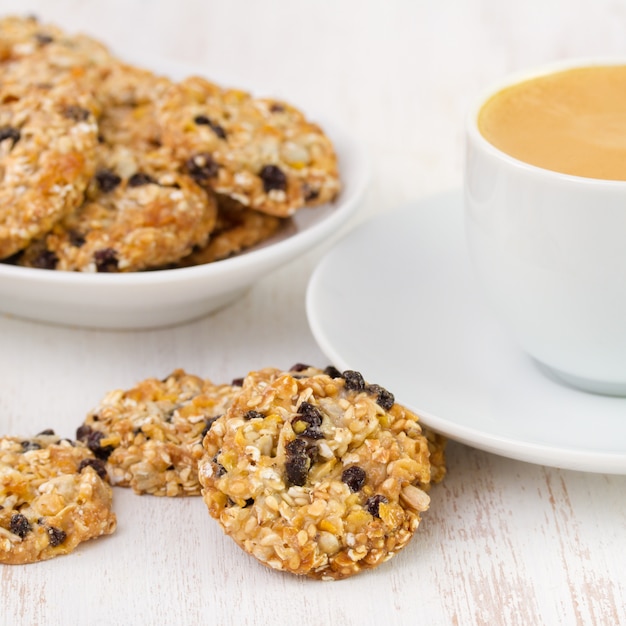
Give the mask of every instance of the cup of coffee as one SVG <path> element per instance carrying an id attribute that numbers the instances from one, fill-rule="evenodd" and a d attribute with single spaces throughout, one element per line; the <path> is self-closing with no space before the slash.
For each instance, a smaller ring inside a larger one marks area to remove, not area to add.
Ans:
<path id="1" fill-rule="evenodd" d="M 522 349 L 531 355 L 550 375 L 576 387 L 596 393 L 626 396 L 626 62 L 599 61 L 574 61 L 511 78 L 487 92 L 470 112 L 467 122 L 464 187 L 466 232 L 472 264 L 488 299 Z"/>

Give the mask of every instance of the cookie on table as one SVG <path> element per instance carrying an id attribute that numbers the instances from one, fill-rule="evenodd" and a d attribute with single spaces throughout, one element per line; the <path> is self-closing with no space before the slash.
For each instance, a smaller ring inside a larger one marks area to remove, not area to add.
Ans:
<path id="1" fill-rule="evenodd" d="M 241 392 L 225 415 L 214 423 L 204 440 L 205 455 L 199 465 L 199 474 L 208 511 L 244 550 L 271 568 L 322 579 L 340 579 L 374 567 L 393 556 L 409 542 L 430 502 L 426 491 L 431 481 L 430 446 L 415 415 L 395 402 L 393 395 L 382 387 L 366 383 L 360 373 L 352 371 L 339 372 L 331 367 L 323 371 L 299 365 L 287 373 L 272 368 L 251 373 L 244 379 Z"/>
<path id="2" fill-rule="evenodd" d="M 112 490 L 106 479 L 104 465 L 86 448 L 58 438 L 52 431 L 45 431 L 38 436 L 28 439 L 0 436 L 0 563 L 15 564 L 31 563 L 66 554 L 74 550 L 79 543 L 115 532 L 116 516 L 111 510 Z"/>
<path id="3" fill-rule="evenodd" d="M 441 482 L 445 477 L 447 472 L 445 452 L 447 444 L 447 437 L 433 431 L 429 428 L 423 427 L 423 432 L 428 441 L 429 453 L 429 458 L 431 469 L 431 483 L 434 484 Z"/>
<path id="4" fill-rule="evenodd" d="M 148 378 L 129 390 L 116 390 L 108 393 L 97 407 L 91 411 L 77 431 L 77 438 L 88 446 L 98 458 L 105 460 L 112 484 L 123 487 L 131 487 L 136 493 L 160 496 L 196 496 L 200 494 L 196 465 L 203 452 L 202 439 L 217 417 L 224 413 L 240 389 L 230 385 L 215 385 L 208 381 L 179 369 L 163 380 Z"/>
<path id="5" fill-rule="evenodd" d="M 5 259 L 27 246 L 29 242 L 45 233 L 59 220 L 81 205 L 87 186 L 95 171 L 98 130 L 96 118 L 97 105 L 91 96 L 71 83 L 64 83 L 52 87 L 2 81 L 0 85 L 0 169 L 2 176 L 0 183 L 0 259 Z"/>
<path id="6" fill-rule="evenodd" d="M 317 125 L 308 121 L 300 111 L 284 102 L 255 98 L 243 91 L 222 88 L 200 77 L 190 77 L 172 86 L 161 107 L 164 142 L 198 182 L 220 194 L 227 195 L 249 208 L 280 217 L 290 216 L 301 206 L 325 203 L 335 199 L 340 189 L 336 154 L 331 141 Z"/>
<path id="7" fill-rule="evenodd" d="M 217 220 L 207 245 L 197 248 L 189 255 L 181 260 L 178 267 L 185 267 L 204 264 L 228 258 L 252 247 L 270 238 L 281 228 L 286 220 L 252 210 L 225 196 L 217 196 Z"/>

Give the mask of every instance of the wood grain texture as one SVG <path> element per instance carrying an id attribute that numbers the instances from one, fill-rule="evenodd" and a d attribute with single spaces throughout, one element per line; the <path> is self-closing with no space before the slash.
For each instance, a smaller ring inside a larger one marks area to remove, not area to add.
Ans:
<path id="1" fill-rule="evenodd" d="M 612 625 L 626 622 L 626 477 L 564 471 L 518 462 L 453 443 L 449 447 L 448 479 L 432 491 L 432 503 L 415 538 L 402 553 L 374 571 L 337 583 L 314 582 L 270 571 L 240 551 L 209 517 L 200 499 L 166 500 L 115 490 L 119 528 L 115 535 L 83 545 L 73 555 L 26 567 L 0 566 L 0 625 L 207 624 L 257 626 L 266 624 L 487 625 Z M 620 55 L 626 58 L 626 7 L 615 0 L 531 0 L 525 3 L 490 0 L 411 1 L 323 0 L 313 3 L 287 1 L 141 0 L 2 0 L 1 12 L 36 13 L 69 29 L 82 29 L 104 38 L 116 50 L 202 65 L 208 75 L 241 77 L 240 87 L 252 83 L 333 118 L 364 143 L 372 158 L 372 184 L 356 222 L 415 198 L 461 185 L 463 118 L 468 105 L 481 90 L 508 72 L 569 56 Z M 26 435 L 50 427 L 70 437 L 86 413 L 109 389 L 128 388 L 147 376 L 163 376 L 178 366 L 221 383 L 265 365 L 288 367 L 297 362 L 328 363 L 308 330 L 304 302 L 307 279 L 331 241 L 259 282 L 234 306 L 184 326 L 145 332 L 107 332 L 55 327 L 0 316 L 0 432 Z M 352 268 L 338 268 L 349 281 Z"/>

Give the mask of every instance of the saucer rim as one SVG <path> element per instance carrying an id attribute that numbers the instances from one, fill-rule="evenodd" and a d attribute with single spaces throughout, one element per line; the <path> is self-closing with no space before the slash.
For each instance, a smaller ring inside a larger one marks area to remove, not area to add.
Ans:
<path id="1" fill-rule="evenodd" d="M 543 442 L 532 442 L 522 439 L 489 432 L 484 429 L 461 424 L 452 417 L 444 417 L 419 407 L 415 399 L 402 398 L 402 402 L 419 414 L 422 421 L 425 425 L 455 441 L 511 459 L 570 470 L 614 474 L 626 474 L 626 452 L 587 450 L 579 446 L 559 446 Z M 306 293 L 306 313 L 310 329 L 320 349 L 338 369 L 358 369 L 358 365 L 345 356 L 341 347 L 337 347 L 325 328 L 318 295 L 324 288 L 325 272 L 336 272 L 335 256 L 353 242 L 367 236 L 365 233 L 384 228 L 390 217 L 410 213 L 415 214 L 416 206 L 426 211 L 433 204 L 443 204 L 462 203 L 462 192 L 460 188 L 454 188 L 447 191 L 417 199 L 370 218 L 360 224 L 334 244 L 317 265 L 310 278 Z M 614 398 L 619 402 L 623 402 L 626 410 L 626 398 Z M 580 393 L 580 390 L 571 389 L 571 393 Z"/>

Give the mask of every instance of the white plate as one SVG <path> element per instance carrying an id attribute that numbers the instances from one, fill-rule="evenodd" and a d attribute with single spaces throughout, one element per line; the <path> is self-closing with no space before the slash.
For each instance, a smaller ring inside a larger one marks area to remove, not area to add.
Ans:
<path id="1" fill-rule="evenodd" d="M 393 392 L 398 400 L 421 415 L 424 423 L 452 438 L 491 452 L 526 461 L 569 469 L 626 474 L 626 398 L 607 397 L 580 392 L 549 379 L 530 358 L 520 351 L 485 305 L 472 277 L 464 236 L 461 193 L 456 192 L 420 201 L 360 225 L 335 245 L 315 270 L 307 291 L 307 312 L 312 332 L 326 356 L 340 369 L 359 369 L 367 380 L 381 384 Z"/>
<path id="2" fill-rule="evenodd" d="M 210 264 L 187 268 L 128 274 L 89 274 L 33 269 L 0 264 L 0 312 L 26 318 L 66 325 L 122 329 L 159 327 L 192 320 L 231 303 L 262 277 L 299 256 L 337 231 L 355 211 L 366 187 L 368 168 L 364 150 L 352 139 L 325 119 L 310 115 L 305 106 L 305 113 L 320 123 L 335 145 L 339 161 L 342 190 L 336 202 L 322 206 L 298 210 L 290 226 L 266 242 L 238 256 Z M 155 67 L 177 79 L 193 73 L 203 73 L 197 68 L 162 62 Z"/>

